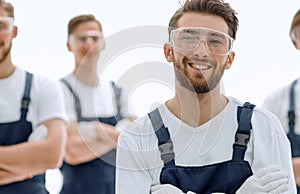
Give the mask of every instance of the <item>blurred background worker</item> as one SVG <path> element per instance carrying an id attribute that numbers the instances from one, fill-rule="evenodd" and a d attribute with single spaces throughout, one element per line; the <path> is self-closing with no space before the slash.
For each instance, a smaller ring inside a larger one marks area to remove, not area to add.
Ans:
<path id="1" fill-rule="evenodd" d="M 292 83 L 277 90 L 270 94 L 265 100 L 262 105 L 265 108 L 269 110 L 275 114 L 280 120 L 290 141 L 292 151 L 294 175 L 297 186 L 297 193 L 300 193 L 300 97 L 300 80 L 296 78 Z M 290 33 L 290 37 L 296 49 L 300 50 L 300 10 L 298 10 L 294 16 L 291 24 Z"/>
<path id="2" fill-rule="evenodd" d="M 67 44 L 68 50 L 74 54 L 75 62 L 75 68 L 72 74 L 68 75 L 62 79 L 65 95 L 66 107 L 69 118 L 68 128 L 67 126 L 68 137 L 65 161 L 61 169 L 63 177 L 63 186 L 60 194 L 115 194 L 115 152 L 116 144 L 120 131 L 115 128 L 116 125 L 123 127 L 136 117 L 130 117 L 127 110 L 128 106 L 124 95 L 121 89 L 116 86 L 113 82 L 99 79 L 97 75 L 97 65 L 101 52 L 105 47 L 105 41 L 100 22 L 92 15 L 79 15 L 70 20 L 68 26 L 68 40 Z"/>
<path id="3" fill-rule="evenodd" d="M 12 41 L 17 35 L 18 30 L 14 23 L 14 9 L 11 3 L 0 0 L 0 101 L 0 193 L 7 194 L 34 194 L 32 193 L 44 194 L 48 193 L 45 186 L 45 170 L 59 167 L 62 163 L 65 149 L 66 137 L 65 114 L 61 87 L 57 82 L 32 74 L 14 65 L 11 58 Z"/>

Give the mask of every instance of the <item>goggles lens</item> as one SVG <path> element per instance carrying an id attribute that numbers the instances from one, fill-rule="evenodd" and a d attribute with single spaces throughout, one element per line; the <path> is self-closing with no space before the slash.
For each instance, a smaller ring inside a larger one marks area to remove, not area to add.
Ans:
<path id="1" fill-rule="evenodd" d="M 171 33 L 171 46 L 179 50 L 184 51 L 190 51 L 194 50 L 198 48 L 200 43 L 203 41 L 205 42 L 205 46 L 208 52 L 219 55 L 227 55 L 232 51 L 233 39 L 228 35 L 224 33 L 210 29 L 206 28 L 194 27 L 183 27 L 185 28 L 180 28 L 172 30 Z"/>
<path id="2" fill-rule="evenodd" d="M 99 31 L 86 31 L 86 32 L 78 34 L 71 34 L 70 36 L 70 40 L 74 43 L 85 43 L 89 41 L 92 41 L 94 43 L 98 43 L 99 41 L 104 39 L 103 34 Z"/>
<path id="3" fill-rule="evenodd" d="M 290 38 L 294 41 L 298 39 L 300 39 L 300 25 L 296 25 L 295 28 L 294 26 L 290 33 Z"/>
<path id="4" fill-rule="evenodd" d="M 13 18 L 11 17 L 4 17 L 0 16 L 0 34 L 7 33 L 11 32 L 13 28 Z"/>

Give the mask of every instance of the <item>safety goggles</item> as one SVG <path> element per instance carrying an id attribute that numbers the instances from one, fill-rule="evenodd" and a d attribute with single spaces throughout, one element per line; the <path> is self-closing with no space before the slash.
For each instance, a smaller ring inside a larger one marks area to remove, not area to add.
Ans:
<path id="1" fill-rule="evenodd" d="M 296 25 L 296 27 L 295 25 L 290 33 L 290 37 L 294 42 L 296 39 L 300 39 L 300 25 Z"/>
<path id="2" fill-rule="evenodd" d="M 69 38 L 70 41 L 75 44 L 81 44 L 89 42 L 95 43 L 99 43 L 102 39 L 103 42 L 104 38 L 103 34 L 99 31 L 85 31 L 87 32 L 76 34 L 71 34 Z"/>
<path id="3" fill-rule="evenodd" d="M 231 53 L 234 39 L 228 35 L 224 33 L 210 29 L 206 28 L 198 27 L 181 27 L 183 28 L 178 28 L 171 31 L 170 38 L 170 43 L 172 47 L 183 52 L 192 51 L 196 49 L 200 46 L 201 42 L 205 43 L 205 47 L 208 52 L 213 54 L 220 55 L 227 55 Z"/>
<path id="4" fill-rule="evenodd" d="M 12 32 L 13 26 L 13 18 L 11 17 L 6 17 L 0 16 L 0 34 L 8 33 Z"/>

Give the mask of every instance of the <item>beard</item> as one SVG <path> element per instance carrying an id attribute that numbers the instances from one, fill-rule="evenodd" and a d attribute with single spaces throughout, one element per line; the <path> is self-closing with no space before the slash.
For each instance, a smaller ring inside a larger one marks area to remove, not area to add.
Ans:
<path id="1" fill-rule="evenodd" d="M 225 64 L 219 68 L 217 68 L 217 64 L 210 62 L 210 65 L 211 63 L 213 69 L 211 70 L 212 72 L 210 76 L 206 78 L 205 79 L 204 75 L 200 75 L 196 77 L 190 77 L 186 67 L 188 66 L 188 64 L 183 62 L 181 65 L 178 61 L 174 61 L 174 69 L 176 78 L 180 85 L 185 88 L 192 92 L 199 94 L 207 93 L 214 89 L 220 82 L 221 79 L 225 70 L 225 68 L 226 64 Z M 183 61 L 187 61 L 187 60 L 186 56 Z"/>
<path id="2" fill-rule="evenodd" d="M 2 43 L 1 42 L 0 47 L 3 47 L 3 51 L 1 56 L 0 54 L 0 62 L 1 64 L 4 60 L 5 62 L 5 60 L 9 54 L 11 50 L 12 46 L 12 42 L 10 42 L 8 47 L 5 48 L 4 45 L 4 43 Z"/>

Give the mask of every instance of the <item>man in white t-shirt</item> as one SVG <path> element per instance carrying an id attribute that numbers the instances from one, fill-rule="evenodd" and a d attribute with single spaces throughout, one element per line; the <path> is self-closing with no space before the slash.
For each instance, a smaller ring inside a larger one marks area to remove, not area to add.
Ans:
<path id="1" fill-rule="evenodd" d="M 106 47 L 101 24 L 93 15 L 80 15 L 70 19 L 68 27 L 68 40 L 67 44 L 69 51 L 74 54 L 75 62 L 75 68 L 73 72 L 62 79 L 62 84 L 64 89 L 67 113 L 69 118 L 68 129 L 68 138 L 65 161 L 61 169 L 63 177 L 63 186 L 60 194 L 67 194 L 82 193 L 87 194 L 115 194 L 115 151 L 117 139 L 120 132 L 117 128 L 122 128 L 136 117 L 129 115 L 127 100 L 121 90 L 112 82 L 100 79 L 99 81 L 96 71 L 97 64 L 101 51 Z"/>
<path id="2" fill-rule="evenodd" d="M 300 193 L 300 116 L 300 102 L 296 99 L 299 99 L 300 89 L 299 79 L 295 79 L 292 83 L 277 90 L 271 93 L 263 102 L 262 107 L 267 109 L 275 114 L 279 119 L 284 129 L 291 144 L 292 154 L 292 158 L 294 174 L 297 186 L 297 192 Z M 300 10 L 298 10 L 294 16 L 291 24 L 290 33 L 290 37 L 296 49 L 300 50 Z"/>
<path id="3" fill-rule="evenodd" d="M 231 48 L 237 31 L 238 21 L 235 11 L 229 5 L 221 0 L 188 0 L 175 13 L 169 22 L 169 43 L 164 44 L 164 53 L 167 61 L 173 63 L 175 74 L 175 97 L 148 114 L 129 125 L 129 127 L 122 131 L 118 141 L 117 156 L 116 194 L 147 194 L 218 193 L 296 193 L 296 188 L 293 175 L 289 143 L 277 118 L 273 115 L 248 103 L 243 104 L 236 99 L 220 94 L 220 81 L 225 71 L 231 68 L 235 55 Z"/>
<path id="4" fill-rule="evenodd" d="M 1 0 L 0 3 L 0 92 L 0 186 L 0 193 L 19 194 L 31 194 L 35 193 L 44 194 L 48 193 L 45 187 L 45 170 L 59 167 L 62 163 L 65 149 L 66 139 L 66 126 L 65 122 L 66 118 L 64 108 L 61 87 L 57 82 L 29 73 L 13 64 L 11 57 L 11 51 L 12 41 L 17 35 L 17 28 L 14 24 L 14 10 L 11 4 Z"/>

